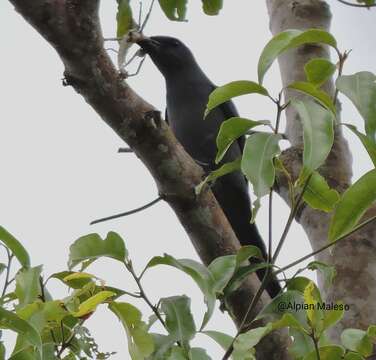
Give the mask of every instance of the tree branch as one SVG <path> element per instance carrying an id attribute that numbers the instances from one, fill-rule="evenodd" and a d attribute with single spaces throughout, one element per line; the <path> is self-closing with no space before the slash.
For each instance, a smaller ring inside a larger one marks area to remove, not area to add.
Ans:
<path id="1" fill-rule="evenodd" d="M 103 39 L 98 14 L 99 0 L 34 0 L 30 2 L 22 0 L 9 0 L 23 17 L 54 47 L 65 66 L 65 84 L 73 87 L 111 128 L 125 141 L 147 167 L 157 184 L 159 192 L 172 208 L 184 227 L 203 262 L 208 265 L 215 257 L 233 253 L 239 249 L 239 243 L 231 227 L 210 190 L 205 190 L 197 197 L 194 191 L 195 186 L 200 183 L 204 174 L 202 170 L 182 148 L 156 109 L 136 94 L 123 80 L 113 65 L 103 46 Z M 237 292 L 229 298 L 229 311 L 238 325 L 246 312 L 249 301 L 256 292 L 260 283 L 256 275 L 252 275 Z M 288 359 L 286 346 L 288 339 L 285 332 L 279 331 L 272 334 L 265 339 L 259 353 L 259 359 Z M 254 311 L 259 312 L 270 298 L 264 293 Z"/>

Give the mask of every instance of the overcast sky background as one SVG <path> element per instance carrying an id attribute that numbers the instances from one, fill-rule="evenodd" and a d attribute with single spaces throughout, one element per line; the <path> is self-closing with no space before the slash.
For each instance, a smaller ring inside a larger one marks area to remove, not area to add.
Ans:
<path id="1" fill-rule="evenodd" d="M 45 276 L 65 269 L 69 245 L 80 236 L 93 232 L 104 235 L 111 230 L 119 232 L 124 238 L 137 269 L 141 269 L 152 256 L 168 253 L 178 258 L 197 258 L 192 246 L 174 214 L 166 204 L 159 203 L 146 211 L 129 217 L 95 226 L 88 226 L 91 220 L 140 206 L 156 198 L 157 190 L 152 178 L 139 160 L 133 154 L 117 154 L 117 148 L 125 145 L 71 87 L 62 87 L 63 66 L 55 52 L 13 9 L 9 2 L 2 0 L 0 4 L 1 43 L 0 72 L 0 165 L 0 223 L 18 238 L 28 249 L 34 265 L 44 264 Z M 167 34 L 179 37 L 191 48 L 203 69 L 216 84 L 242 79 L 256 80 L 257 61 L 263 47 L 271 37 L 268 27 L 268 18 L 264 1 L 226 1 L 220 16 L 210 17 L 203 15 L 199 1 L 190 1 L 187 23 L 173 23 L 166 19 L 157 4 L 145 33 L 154 35 Z M 376 53 L 374 37 L 376 10 L 369 11 L 346 7 L 333 0 L 331 4 L 334 16 L 332 30 L 342 50 L 353 49 L 345 68 L 344 74 L 365 70 L 376 72 Z M 200 292 L 192 281 L 183 274 L 165 267 L 150 271 L 145 277 L 144 287 L 154 301 L 165 296 L 187 294 L 193 298 L 193 309 L 198 324 L 205 309 Z M 119 352 L 113 359 L 128 359 L 124 332 L 119 323 L 104 306 L 87 323 L 103 350 Z M 165 107 L 164 80 L 148 58 L 139 76 L 128 81 L 146 100 L 160 109 Z M 115 261 L 101 260 L 88 270 L 107 280 L 107 284 L 129 290 L 135 289 L 131 279 Z M 286 245 L 280 256 L 278 265 L 284 265 L 309 252 L 310 248 L 304 233 L 298 224 L 294 224 Z M 236 100 L 240 115 L 255 119 L 274 119 L 273 107 L 262 97 L 248 96 Z M 353 150 L 354 180 L 373 166 L 357 140 L 345 132 Z M 115 35 L 115 1 L 102 1 L 101 13 L 105 38 Z M 274 239 L 279 238 L 289 211 L 284 203 L 276 196 L 274 212 Z M 234 327 L 228 317 L 217 311 L 208 328 L 234 333 Z M 279 68 L 275 65 L 268 74 L 265 83 L 272 94 L 277 94 L 280 88 Z M 349 103 L 343 102 L 343 121 L 352 123 L 363 129 L 360 117 Z M 222 350 L 206 338 L 199 336 L 194 344 L 207 348 L 213 359 L 221 356 Z M 265 236 L 267 227 L 267 209 L 265 205 L 258 215 L 258 226 Z M 59 283 L 50 281 L 50 290 L 58 298 L 66 295 Z M 129 300 L 150 315 L 149 310 L 141 303 Z"/>

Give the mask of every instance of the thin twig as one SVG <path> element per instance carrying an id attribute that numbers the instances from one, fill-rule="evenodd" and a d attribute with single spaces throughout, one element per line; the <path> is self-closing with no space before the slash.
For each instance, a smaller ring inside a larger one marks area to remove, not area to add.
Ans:
<path id="1" fill-rule="evenodd" d="M 338 74 L 337 79 L 342 75 L 343 71 L 344 64 L 348 56 L 349 52 L 346 52 L 346 50 L 343 54 L 338 51 L 340 50 L 337 50 L 337 52 L 339 57 L 338 70 Z M 340 89 L 336 88 L 335 93 L 333 99 L 333 104 L 336 105 L 337 100 L 339 92 L 339 90 Z"/>
<path id="2" fill-rule="evenodd" d="M 139 64 L 138 65 L 138 66 L 135 72 L 131 74 L 129 74 L 128 73 L 127 78 L 132 77 L 138 75 L 142 67 L 145 60 L 146 60 L 146 56 L 144 57 L 143 57 Z"/>
<path id="3" fill-rule="evenodd" d="M 273 254 L 272 263 L 274 264 L 280 252 L 287 237 L 287 235 L 291 227 L 293 221 L 298 211 L 305 192 L 310 181 L 312 175 L 310 175 L 305 181 L 302 190 L 299 195 L 297 200 L 294 205 L 291 211 L 285 227 L 280 240 L 277 246 L 275 253 Z"/>
<path id="4" fill-rule="evenodd" d="M 318 342 L 315 336 L 314 332 L 313 331 L 311 338 L 314 344 L 316 355 L 316 360 L 321 360 L 319 348 Z"/>
<path id="5" fill-rule="evenodd" d="M 129 148 L 119 148 L 118 151 L 118 153 L 132 153 L 134 152 L 133 149 Z"/>
<path id="6" fill-rule="evenodd" d="M 269 209 L 269 214 L 268 233 L 268 253 L 267 262 L 269 265 L 272 261 L 272 228 L 273 221 L 272 217 L 273 213 L 272 209 L 273 205 L 273 189 L 271 189 L 269 193 L 269 205 L 268 203 Z"/>
<path id="7" fill-rule="evenodd" d="M 148 203 L 147 204 L 135 209 L 129 211 L 103 218 L 95 220 L 90 223 L 90 225 L 92 225 L 103 222 L 115 219 L 122 217 L 131 215 L 142 211 L 154 205 L 163 199 L 163 197 L 159 196 L 159 197 Z"/>
<path id="8" fill-rule="evenodd" d="M 338 243 L 340 241 L 347 238 L 348 237 L 365 226 L 372 222 L 376 220 L 376 216 L 374 216 L 369 219 L 363 222 L 357 226 L 352 230 L 346 234 L 342 236 L 336 240 L 322 247 L 321 248 L 306 255 L 293 262 L 277 271 L 276 270 L 276 274 L 278 274 L 306 260 L 307 259 L 316 255 Z"/>
<path id="9" fill-rule="evenodd" d="M 126 268 L 131 274 L 135 281 L 138 287 L 140 292 L 140 296 L 146 303 L 150 308 L 161 323 L 166 329 L 166 324 L 158 310 L 158 308 L 152 304 L 145 292 L 141 283 L 140 277 L 136 275 L 131 262 L 127 262 L 129 263 L 124 263 L 124 264 Z"/>
<path id="10" fill-rule="evenodd" d="M 71 334 L 66 341 L 62 342 L 61 348 L 60 349 L 57 354 L 58 358 L 61 358 L 61 356 L 63 353 L 70 345 L 75 336 L 75 330 L 83 324 L 85 320 L 84 319 L 80 319 L 78 324 L 75 327 L 75 328 L 71 330 L 72 332 Z"/>
<path id="11" fill-rule="evenodd" d="M 138 23 L 138 27 L 142 26 L 141 25 L 142 17 L 143 5 L 142 1 L 139 1 L 139 12 Z"/>
<path id="12" fill-rule="evenodd" d="M 140 28 L 140 32 L 142 33 L 145 27 L 149 20 L 150 16 L 151 15 L 155 0 L 152 0 L 150 7 L 146 16 Z"/>

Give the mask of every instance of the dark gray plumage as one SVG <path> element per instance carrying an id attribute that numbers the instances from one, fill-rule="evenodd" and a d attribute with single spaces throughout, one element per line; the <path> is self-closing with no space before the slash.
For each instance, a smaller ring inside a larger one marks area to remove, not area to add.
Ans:
<path id="1" fill-rule="evenodd" d="M 204 113 L 209 96 L 215 87 L 198 65 L 188 47 L 179 40 L 171 37 L 160 36 L 141 39 L 138 43 L 149 56 L 165 78 L 167 93 L 167 104 L 166 119 L 175 135 L 185 149 L 204 169 L 208 173 L 219 167 L 214 162 L 217 150 L 216 145 L 216 139 L 221 123 L 225 120 L 238 115 L 236 108 L 232 102 L 227 102 L 211 111 L 204 121 Z M 217 180 L 212 188 L 213 193 L 223 210 L 239 240 L 242 245 L 255 245 L 260 248 L 265 258 L 267 256 L 264 243 L 255 225 L 250 223 L 251 215 L 251 208 L 247 181 L 240 171 L 226 175 Z M 230 147 L 222 162 L 227 162 L 235 160 L 241 156 L 245 140 L 243 136 Z M 281 290 L 279 283 L 275 280 L 270 283 L 266 291 L 273 297 Z M 257 275 L 262 278 L 264 271 L 260 270 Z"/>

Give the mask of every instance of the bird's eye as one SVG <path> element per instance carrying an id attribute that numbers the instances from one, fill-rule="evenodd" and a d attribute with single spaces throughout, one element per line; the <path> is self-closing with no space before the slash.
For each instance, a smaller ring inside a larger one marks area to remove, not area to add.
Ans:
<path id="1" fill-rule="evenodd" d="M 178 41 L 173 41 L 172 44 L 173 47 L 176 47 L 180 45 L 180 42 Z"/>

